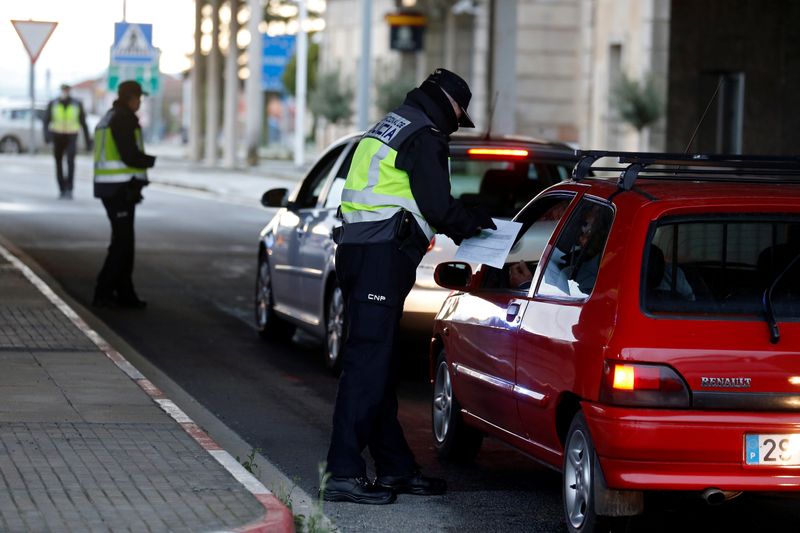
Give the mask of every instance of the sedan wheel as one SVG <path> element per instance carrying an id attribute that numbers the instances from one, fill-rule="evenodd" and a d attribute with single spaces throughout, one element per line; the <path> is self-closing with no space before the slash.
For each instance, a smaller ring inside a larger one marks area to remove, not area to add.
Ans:
<path id="1" fill-rule="evenodd" d="M 448 363 L 443 350 L 438 357 L 432 397 L 432 421 L 435 447 L 440 458 L 467 461 L 474 459 L 478 452 L 482 443 L 483 435 L 474 428 L 467 426 L 462 418 L 460 405 L 454 395 Z"/>
<path id="2" fill-rule="evenodd" d="M 0 142 L 0 153 L 17 153 L 17 154 L 22 152 L 22 146 L 19 140 L 13 137 L 4 137 Z"/>
<path id="3" fill-rule="evenodd" d="M 335 284 L 329 295 L 326 316 L 325 364 L 327 368 L 336 371 L 341 370 L 341 350 L 344 343 L 346 330 L 344 314 L 344 301 L 342 292 L 338 285 Z"/>
<path id="4" fill-rule="evenodd" d="M 272 292 L 271 275 L 268 261 L 265 254 L 261 253 L 259 258 L 255 292 L 255 319 L 257 331 L 262 338 L 269 339 L 277 338 L 284 339 L 290 338 L 293 334 L 295 329 L 294 326 L 277 317 L 273 308 L 274 304 L 274 297 Z"/>
<path id="5" fill-rule="evenodd" d="M 563 500 L 565 519 L 570 533 L 582 533 L 606 531 L 609 523 L 605 517 L 600 517 L 595 514 L 594 503 L 595 452 L 592 440 L 583 414 L 579 411 L 573 419 L 567 437 L 564 452 L 562 486 L 563 484 Z"/>

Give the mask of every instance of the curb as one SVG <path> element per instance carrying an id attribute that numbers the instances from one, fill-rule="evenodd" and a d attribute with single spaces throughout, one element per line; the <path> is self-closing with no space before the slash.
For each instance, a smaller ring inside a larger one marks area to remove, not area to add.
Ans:
<path id="1" fill-rule="evenodd" d="M 158 406 L 182 427 L 186 433 L 190 436 L 220 464 L 260 502 L 266 511 L 263 517 L 243 526 L 230 530 L 238 533 L 295 533 L 294 518 L 291 512 L 278 498 L 226 451 L 222 448 L 186 414 L 159 389 L 142 374 L 91 327 L 30 268 L 0 243 L 0 256 L 4 257 L 13 266 L 84 334 L 121 370 L 145 392 Z"/>

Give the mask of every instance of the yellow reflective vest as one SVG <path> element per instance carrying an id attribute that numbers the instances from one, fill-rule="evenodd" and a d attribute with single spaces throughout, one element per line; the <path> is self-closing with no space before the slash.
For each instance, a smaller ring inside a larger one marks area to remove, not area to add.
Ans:
<path id="1" fill-rule="evenodd" d="M 147 182 L 147 169 L 131 167 L 123 162 L 109 125 L 115 111 L 111 109 L 95 127 L 94 158 L 94 180 L 96 196 L 99 191 L 104 189 L 111 190 L 115 189 L 121 184 L 128 182 L 133 179 Z M 140 151 L 144 151 L 141 129 L 137 128 L 134 132 L 135 140 Z"/>
<path id="2" fill-rule="evenodd" d="M 385 117 L 363 135 L 355 151 L 342 193 L 341 212 L 347 229 L 348 224 L 387 221 L 402 210 L 409 212 L 414 218 L 429 240 L 434 236 L 435 230 L 424 218 L 412 194 L 408 172 L 394 166 L 398 150 L 404 141 L 417 131 L 425 127 L 434 127 L 432 121 L 421 111 L 409 105 L 402 105 Z"/>
<path id="3" fill-rule="evenodd" d="M 59 100 L 52 104 L 50 122 L 48 126 L 51 132 L 57 134 L 77 134 L 80 130 L 80 107 L 76 102 L 70 101 L 66 104 Z"/>

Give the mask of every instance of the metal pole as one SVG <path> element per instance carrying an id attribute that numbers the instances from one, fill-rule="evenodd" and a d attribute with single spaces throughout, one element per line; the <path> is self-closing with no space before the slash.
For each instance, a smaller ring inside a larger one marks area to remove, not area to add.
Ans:
<path id="1" fill-rule="evenodd" d="M 359 68 L 358 93 L 357 109 L 358 119 L 358 127 L 361 131 L 366 130 L 369 124 L 369 102 L 371 50 L 372 0 L 362 0 L 362 39 L 361 54 Z"/>
<path id="2" fill-rule="evenodd" d="M 223 166 L 233 169 L 236 165 L 236 145 L 237 105 L 239 92 L 238 73 L 238 48 L 236 38 L 239 29 L 238 20 L 239 0 L 229 0 L 230 12 L 229 34 L 230 34 L 225 70 L 224 108 L 223 113 L 224 147 Z"/>
<path id="3" fill-rule="evenodd" d="M 35 123 L 36 119 L 35 112 L 35 94 L 34 61 L 30 62 L 29 84 L 30 106 L 30 118 L 29 153 L 35 153 Z"/>
<path id="4" fill-rule="evenodd" d="M 305 119 L 307 84 L 307 36 L 305 30 L 305 24 L 307 17 L 306 0 L 298 0 L 299 10 L 299 24 L 297 38 L 296 85 L 295 132 L 295 141 L 294 160 L 295 166 L 299 167 L 303 165 L 304 161 L 305 129 Z"/>
<path id="5" fill-rule="evenodd" d="M 195 0 L 195 26 L 193 60 L 192 69 L 190 75 L 190 115 L 188 123 L 189 156 L 191 160 L 196 162 L 200 160 L 202 155 L 202 147 L 201 140 L 202 130 L 201 119 L 202 115 L 201 92 L 201 60 L 202 56 L 201 51 L 201 42 L 202 34 L 201 29 L 203 0 Z"/>
<path id="6" fill-rule="evenodd" d="M 219 11 L 220 0 L 211 0 L 212 14 L 212 30 L 211 49 L 208 58 L 206 85 L 207 84 L 206 113 L 205 161 L 208 166 L 216 165 L 217 157 L 220 103 L 220 73 L 219 26 L 220 22 Z"/>
<path id="7" fill-rule="evenodd" d="M 250 16 L 248 27 L 251 39 L 248 48 L 248 61 L 249 75 L 246 85 L 246 107 L 247 111 L 246 124 L 247 160 L 249 165 L 254 166 L 258 164 L 258 149 L 261 142 L 262 126 L 264 118 L 264 106 L 262 86 L 263 38 L 258 28 L 263 16 L 261 0 L 249 0 Z"/>
<path id="8" fill-rule="evenodd" d="M 126 16 L 127 10 L 127 0 L 123 0 L 123 14 L 122 18 L 123 22 L 126 22 L 127 20 Z"/>

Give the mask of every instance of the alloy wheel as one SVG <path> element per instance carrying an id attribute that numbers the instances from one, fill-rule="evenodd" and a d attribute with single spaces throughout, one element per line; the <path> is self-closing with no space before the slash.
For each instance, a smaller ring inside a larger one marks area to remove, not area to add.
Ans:
<path id="1" fill-rule="evenodd" d="M 568 520 L 573 528 L 579 529 L 586 519 L 590 498 L 592 477 L 591 476 L 591 456 L 586 436 L 583 431 L 578 430 L 573 432 L 565 450 L 566 456 L 565 467 L 563 475 L 564 491 L 564 501 Z"/>
<path id="2" fill-rule="evenodd" d="M 440 443 L 444 441 L 448 434 L 451 418 L 453 398 L 452 395 L 452 385 L 446 360 L 442 360 L 438 366 L 434 385 L 433 400 L 433 424 L 436 441 Z"/>
<path id="3" fill-rule="evenodd" d="M 259 262 L 256 295 L 256 318 L 258 327 L 263 330 L 269 319 L 270 308 L 271 304 L 271 281 L 269 267 L 268 263 L 263 260 Z"/>
<path id="4" fill-rule="evenodd" d="M 327 311 L 326 338 L 327 345 L 326 362 L 328 368 L 335 368 L 339 363 L 339 359 L 344 338 L 344 302 L 341 290 L 337 285 L 331 293 Z"/>

